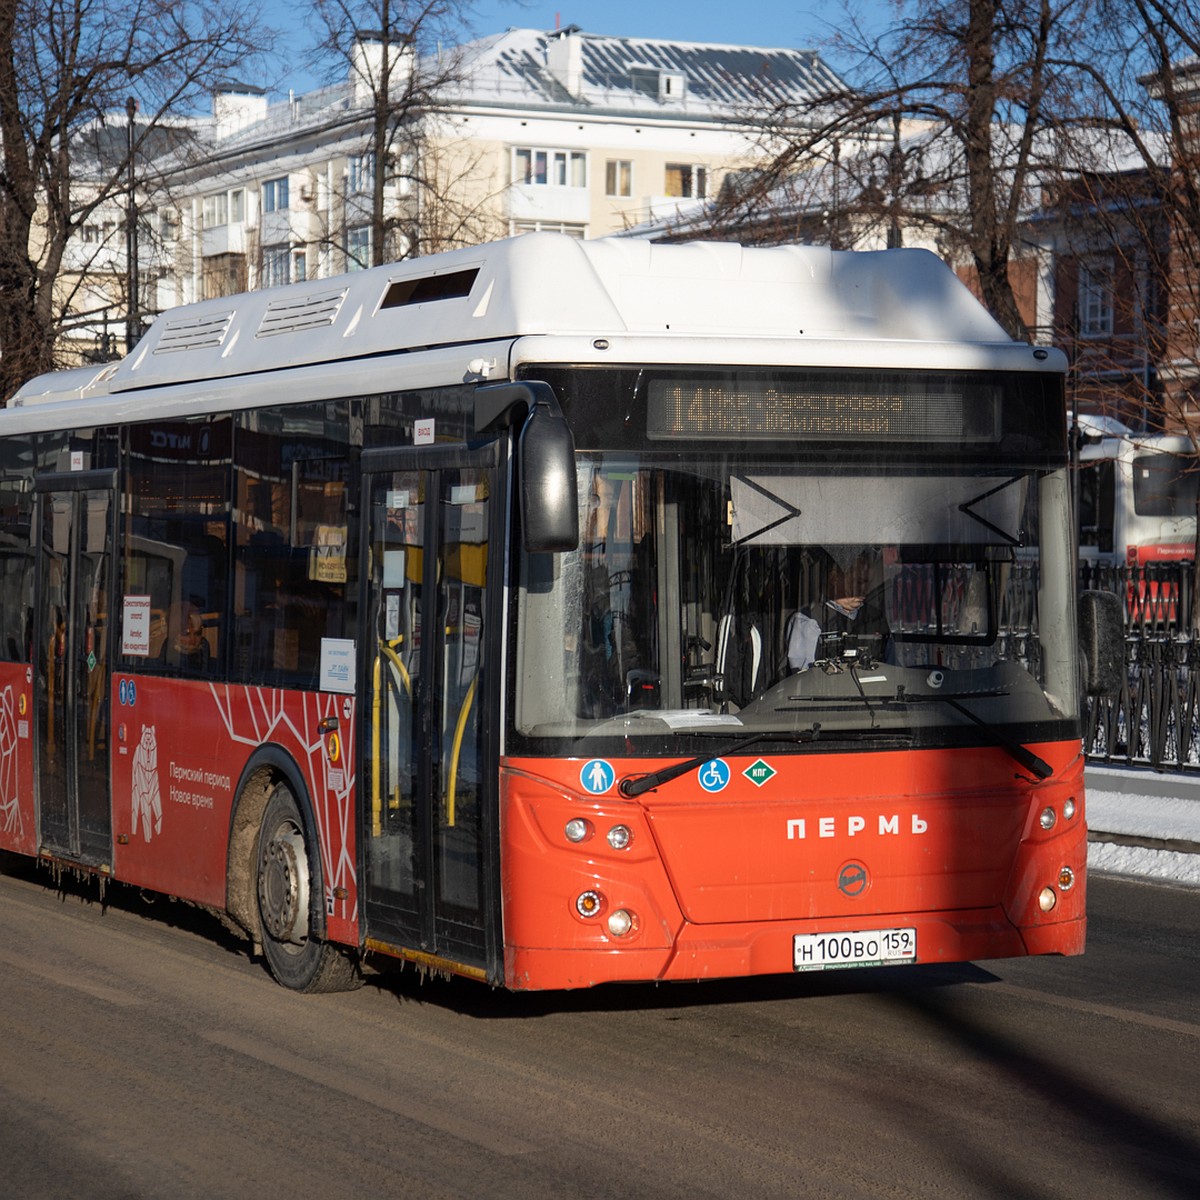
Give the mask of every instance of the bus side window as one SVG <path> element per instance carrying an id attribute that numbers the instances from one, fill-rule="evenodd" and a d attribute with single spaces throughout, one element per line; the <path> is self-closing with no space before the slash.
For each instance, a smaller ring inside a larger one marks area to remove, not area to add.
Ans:
<path id="1" fill-rule="evenodd" d="M 1104 553 L 1112 553 L 1114 545 L 1115 467 L 1113 460 L 1103 460 L 1092 463 L 1082 464 L 1079 470 L 1080 523 L 1080 545 Z"/>

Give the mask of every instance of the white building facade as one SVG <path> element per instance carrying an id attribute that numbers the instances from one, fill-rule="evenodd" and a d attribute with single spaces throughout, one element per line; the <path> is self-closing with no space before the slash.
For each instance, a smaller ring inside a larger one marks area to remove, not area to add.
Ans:
<path id="1" fill-rule="evenodd" d="M 591 35 L 573 27 L 549 33 L 517 28 L 461 47 L 455 79 L 413 115 L 385 158 L 383 205 L 391 239 L 383 254 L 394 259 L 538 230 L 555 230 L 585 239 L 601 236 L 699 204 L 717 192 L 727 173 L 752 167 L 757 159 L 753 113 L 765 86 L 794 98 L 837 81 L 815 52 Z M 143 247 L 143 309 L 151 313 L 199 299 L 351 271 L 371 265 L 380 225 L 371 215 L 377 157 L 371 138 L 371 92 L 362 82 L 380 45 L 362 40 L 345 83 L 272 104 L 257 88 L 231 88 L 215 97 L 212 118 L 195 123 L 195 141 L 186 154 L 153 164 L 154 243 Z M 422 71 L 423 64 L 408 62 L 401 69 Z"/>

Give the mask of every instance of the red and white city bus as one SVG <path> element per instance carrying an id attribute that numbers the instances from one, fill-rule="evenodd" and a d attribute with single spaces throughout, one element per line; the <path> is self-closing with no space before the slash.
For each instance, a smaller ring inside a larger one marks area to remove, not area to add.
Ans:
<path id="1" fill-rule="evenodd" d="M 1080 554 L 1084 560 L 1140 568 L 1149 564 L 1194 559 L 1196 550 L 1197 485 L 1200 478 L 1195 445 L 1185 434 L 1136 434 L 1113 420 L 1081 415 L 1080 425 L 1083 436 L 1079 457 L 1080 523 Z"/>
<path id="2" fill-rule="evenodd" d="M 281 983 L 307 992 L 351 985 L 366 955 L 386 955 L 519 990 L 1083 951 L 1086 847 L 1071 513 L 1061 354 L 1011 342 L 940 261 L 919 250 L 851 254 L 810 247 L 671 246 L 533 236 L 288 287 L 206 301 L 164 314 L 123 362 L 36 378 L 0 414 L 0 847 L 209 906 L 243 928 Z"/>

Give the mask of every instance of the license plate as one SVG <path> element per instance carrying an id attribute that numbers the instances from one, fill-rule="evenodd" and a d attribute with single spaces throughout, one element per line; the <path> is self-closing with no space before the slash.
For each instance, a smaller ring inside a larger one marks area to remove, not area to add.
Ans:
<path id="1" fill-rule="evenodd" d="M 916 962 L 916 928 L 894 928 L 877 930 L 794 935 L 794 970 L 806 971 L 902 964 Z"/>

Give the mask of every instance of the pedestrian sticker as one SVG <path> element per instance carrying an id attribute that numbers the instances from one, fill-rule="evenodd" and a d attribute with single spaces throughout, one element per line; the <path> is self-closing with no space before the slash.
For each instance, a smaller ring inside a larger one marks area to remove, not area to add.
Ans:
<path id="1" fill-rule="evenodd" d="M 608 761 L 600 759 L 594 759 L 585 763 L 580 773 L 581 784 L 586 791 L 594 795 L 599 795 L 608 791 L 615 781 L 615 771 L 612 765 Z"/>
<path id="2" fill-rule="evenodd" d="M 698 770 L 698 778 L 701 786 L 706 792 L 713 793 L 720 792 L 729 784 L 731 772 L 729 766 L 722 759 L 713 759 L 702 765 Z"/>

